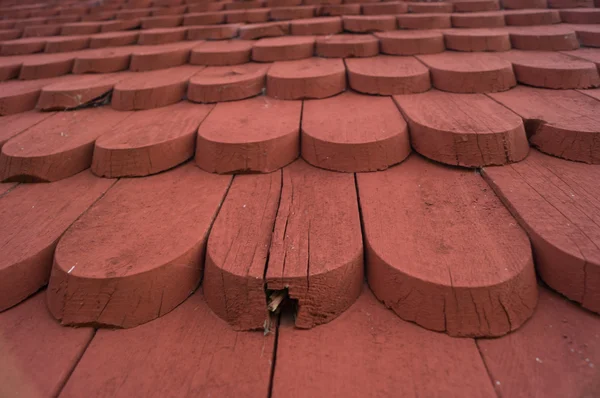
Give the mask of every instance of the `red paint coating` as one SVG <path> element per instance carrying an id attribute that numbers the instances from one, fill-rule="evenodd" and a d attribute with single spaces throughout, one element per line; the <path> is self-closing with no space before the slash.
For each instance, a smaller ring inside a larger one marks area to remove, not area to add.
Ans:
<path id="1" fill-rule="evenodd" d="M 304 2 L 301 0 L 266 0 L 265 3 L 266 7 L 285 7 L 298 6 L 302 4 Z M 322 0 L 325 1 L 327 0 Z"/>
<path id="2" fill-rule="evenodd" d="M 31 25 L 24 27 L 22 37 L 26 38 L 27 37 L 45 37 L 58 36 L 60 33 L 61 25 Z"/>
<path id="3" fill-rule="evenodd" d="M 115 47 L 133 45 L 137 43 L 139 35 L 139 32 L 135 31 L 126 31 L 122 32 L 118 31 L 119 32 L 113 32 L 101 33 L 96 35 L 90 36 L 90 40 L 89 47 L 92 49 L 98 48 Z"/>
<path id="4" fill-rule="evenodd" d="M 270 10 L 265 8 L 261 9 L 239 10 L 229 11 L 225 12 L 225 19 L 227 24 L 234 23 L 251 23 L 266 22 L 269 20 L 269 16 Z"/>
<path id="5" fill-rule="evenodd" d="M 399 31 L 383 32 L 374 33 L 380 42 L 381 52 L 385 54 L 396 55 L 410 55 L 438 53 L 444 51 L 444 38 L 441 32 L 429 30 L 417 30 L 409 31 L 397 30 Z"/>
<path id="6" fill-rule="evenodd" d="M 579 41 L 582 46 L 593 47 L 600 47 L 600 26 L 592 25 L 583 25 L 573 26 L 572 27 L 575 31 Z"/>
<path id="7" fill-rule="evenodd" d="M 101 23 L 97 22 L 76 22 L 72 23 L 63 24 L 60 33 L 62 35 L 90 35 L 95 34 L 100 32 Z"/>
<path id="8" fill-rule="evenodd" d="M 139 24 L 141 24 L 141 18 L 148 17 L 152 11 L 149 9 L 122 9 L 116 13 L 115 18 L 118 20 L 134 20 L 139 21 Z M 132 6 L 135 7 L 133 3 L 130 7 Z"/>
<path id="9" fill-rule="evenodd" d="M 315 38 L 302 36 L 297 37 L 291 36 L 283 37 L 266 38 L 258 40 L 255 44 L 252 51 L 252 57 L 254 61 L 263 62 L 267 62 L 291 60 L 296 60 L 306 58 L 310 58 L 313 54 L 315 42 Z"/>
<path id="10" fill-rule="evenodd" d="M 18 29 L 1 29 L 0 32 L 0 39 L 1 41 L 5 41 L 17 39 L 21 37 L 22 31 Z"/>
<path id="11" fill-rule="evenodd" d="M 313 167 L 300 159 L 283 169 L 283 187 L 272 239 L 266 277 L 268 289 L 280 290 L 287 287 L 289 296 L 298 301 L 295 325 L 300 328 L 310 328 L 333 320 L 352 305 L 360 294 L 363 280 L 363 249 L 359 213 L 353 174 L 327 171 Z M 335 197 L 336 206 L 332 206 L 330 201 Z"/>
<path id="12" fill-rule="evenodd" d="M 181 15 L 168 15 L 166 16 L 157 16 L 147 17 L 141 18 L 142 25 L 141 28 L 145 30 L 158 29 L 167 29 L 177 27 L 182 24 L 183 18 Z"/>
<path id="13" fill-rule="evenodd" d="M 417 13 L 421 14 L 426 13 L 450 13 L 453 11 L 453 7 L 452 3 L 448 2 L 439 2 L 408 2 L 408 9 L 410 13 Z"/>
<path id="14" fill-rule="evenodd" d="M 389 2 L 366 4 L 362 4 L 362 11 L 361 9 L 363 15 L 390 15 L 406 13 L 408 10 L 408 6 L 405 2 L 399 1 L 387 1 Z"/>
<path id="15" fill-rule="evenodd" d="M 554 10 L 524 10 L 504 11 L 506 25 L 520 26 L 535 25 L 549 25 L 561 22 L 560 21 L 560 16 L 558 11 Z"/>
<path id="16" fill-rule="evenodd" d="M 56 82 L 57 78 L 53 78 L 49 79 L 41 79 L 29 81 L 11 81 L 0 83 L 0 116 L 10 115 L 28 111 L 34 109 L 40 94 L 42 88 L 46 85 Z"/>
<path id="17" fill-rule="evenodd" d="M 542 154 L 536 151 L 531 151 L 530 155 L 522 162 L 506 167 L 492 167 L 484 169 L 483 174 L 490 185 L 510 210 L 529 235 L 534 249 L 538 275 L 552 288 L 593 311 L 600 312 L 600 261 L 599 240 L 600 232 L 597 222 L 597 214 L 595 210 L 600 196 L 597 182 L 600 177 L 600 166 L 567 161 Z"/>
<path id="18" fill-rule="evenodd" d="M 57 37 L 51 37 L 47 38 L 44 49 L 45 53 L 56 53 L 69 52 L 81 50 L 88 48 L 90 39 L 89 36 L 59 36 Z"/>
<path id="19" fill-rule="evenodd" d="M 31 111 L 7 116 L 0 117 L 0 125 L 3 127 L 0 130 L 0 148 L 10 139 L 42 121 L 54 114 L 49 112 L 44 113 L 35 111 Z"/>
<path id="20" fill-rule="evenodd" d="M 589 96 L 598 100 L 600 100 L 600 89 L 590 89 L 586 90 L 576 90 L 581 93 Z"/>
<path id="21" fill-rule="evenodd" d="M 206 263 L 203 284 L 203 289 L 207 304 L 218 316 L 227 321 L 234 330 L 260 330 L 269 325 L 264 278 L 270 243 L 281 193 L 282 171 L 277 171 L 269 174 L 255 175 L 235 175 L 233 182 L 211 231 L 207 246 Z"/>
<path id="22" fill-rule="evenodd" d="M 250 24 L 241 26 L 239 31 L 239 35 L 240 39 L 245 40 L 249 40 L 258 39 L 266 37 L 274 37 L 285 36 L 290 33 L 290 26 L 289 22 L 266 22 L 264 23 Z"/>
<path id="23" fill-rule="evenodd" d="M 247 1 L 239 2 L 231 2 L 225 3 L 225 7 L 223 7 L 227 10 L 234 10 L 251 9 L 260 8 L 264 5 L 264 1 L 260 0 L 245 0 Z"/>
<path id="24" fill-rule="evenodd" d="M 37 38 L 22 38 L 14 40 L 10 40 L 0 43 L 0 55 L 4 56 L 30 54 L 39 52 L 43 52 L 47 39 L 45 38 Z"/>
<path id="25" fill-rule="evenodd" d="M 317 167 L 335 171 L 352 172 L 383 170 L 405 159 L 411 151 L 407 126 L 399 111 L 391 99 L 387 97 L 371 97 L 350 92 L 346 92 L 329 99 L 305 101 L 303 110 L 302 131 L 302 157 L 309 163 Z"/>
<path id="26" fill-rule="evenodd" d="M 219 40 L 230 39 L 236 37 L 238 33 L 240 25 L 236 24 L 223 24 L 225 25 L 209 26 L 203 26 L 191 27 L 188 29 L 187 38 L 189 40 L 199 40 L 203 39 L 210 40 Z"/>
<path id="27" fill-rule="evenodd" d="M 156 5 L 155 6 L 159 5 L 164 6 L 157 9 L 153 10 L 152 15 L 155 16 L 179 16 L 185 13 L 187 9 L 187 5 L 183 5 L 180 0 L 176 0 L 174 1 L 164 1 L 162 2 L 158 1 L 152 5 Z"/>
<path id="28" fill-rule="evenodd" d="M 392 15 L 386 15 L 366 16 L 363 15 L 359 16 L 343 16 L 343 22 L 344 30 L 356 33 L 364 33 L 380 31 L 388 31 L 395 30 L 397 27 L 396 18 Z"/>
<path id="29" fill-rule="evenodd" d="M 499 165 L 523 160 L 528 154 L 529 147 L 522 119 L 511 111 L 484 95 L 456 94 L 433 90 L 420 94 L 395 96 L 394 99 L 402 111 L 410 127 L 412 145 L 415 150 L 426 157 L 446 164 L 470 167 L 480 167 L 486 165 Z"/>
<path id="30" fill-rule="evenodd" d="M 116 398 L 125 398 L 139 395 L 146 396 L 164 396 L 233 397 L 267 397 L 269 389 L 269 383 L 274 346 L 274 334 L 232 332 L 230 326 L 211 313 L 200 293 L 196 293 L 164 318 L 133 329 L 114 331 L 100 329 L 61 394 L 64 398 L 78 398 L 82 397 L 99 398 L 107 393 Z M 165 374 L 171 375 L 165 384 Z"/>
<path id="31" fill-rule="evenodd" d="M 220 66 L 244 64 L 250 62 L 253 42 L 244 40 L 229 40 L 225 41 L 210 41 L 202 43 L 192 49 L 189 61 L 191 64 L 198 65 Z"/>
<path id="32" fill-rule="evenodd" d="M 502 4 L 505 9 L 543 9 L 547 8 L 547 0 L 502 0 Z"/>
<path id="33" fill-rule="evenodd" d="M 505 20 L 503 12 L 475 12 L 473 13 L 457 14 L 452 14 L 451 20 L 453 28 L 486 28 L 505 27 Z"/>
<path id="34" fill-rule="evenodd" d="M 136 18 L 125 19 L 119 18 L 117 13 L 117 19 L 112 21 L 107 22 L 101 26 L 101 32 L 107 32 L 122 31 L 139 28 L 142 22 L 136 17 Z"/>
<path id="35" fill-rule="evenodd" d="M 158 70 L 147 72 L 140 72 L 129 78 L 121 81 L 115 85 L 112 98 L 112 107 L 118 110 L 136 110 L 156 108 L 173 104 L 182 100 L 185 95 L 190 77 L 203 69 L 203 67 L 187 65 L 177 67 L 163 70 Z"/>
<path id="36" fill-rule="evenodd" d="M 23 61 L 27 59 L 27 57 L 14 56 L 16 57 L 4 57 L 0 58 L 0 82 L 16 78 L 18 77 Z"/>
<path id="37" fill-rule="evenodd" d="M 591 8 L 595 8 L 595 0 L 548 0 L 548 8 L 552 8 L 559 9 L 579 7 Z"/>
<path id="38" fill-rule="evenodd" d="M 559 11 L 562 23 L 579 24 L 600 24 L 600 10 L 596 9 L 587 9 L 576 8 L 572 9 L 565 9 Z"/>
<path id="39" fill-rule="evenodd" d="M 73 54 L 36 54 L 23 60 L 19 75 L 19 79 L 26 80 L 49 78 L 61 76 L 71 72 L 74 62 L 74 58 Z"/>
<path id="40" fill-rule="evenodd" d="M 7 183 L 0 183 L 0 197 L 4 196 L 5 195 L 18 185 L 18 183 L 14 182 L 11 182 Z"/>
<path id="41" fill-rule="evenodd" d="M 402 397 L 406 398 L 433 397 L 461 398 L 468 397 L 496 398 L 483 362 L 473 340 L 453 338 L 446 335 L 429 331 L 400 319 L 380 304 L 366 286 L 360 297 L 349 309 L 332 322 L 310 330 L 299 330 L 293 327 L 292 319 L 284 319 L 279 329 L 276 369 L 273 382 L 273 396 L 295 398 L 318 397 L 346 397 L 351 398 L 374 397 Z"/>
<path id="42" fill-rule="evenodd" d="M 66 229 L 79 217 L 103 194 L 107 191 L 114 182 L 113 180 L 100 179 L 85 171 L 75 176 L 52 184 L 21 184 L 0 198 L 0 221 L 3 226 L 0 236 L 0 245 L 3 254 L 0 263 L 0 311 L 12 307 L 36 292 L 48 282 L 55 248 L 59 239 Z"/>
<path id="43" fill-rule="evenodd" d="M 361 15 L 361 8 L 360 4 L 340 4 L 336 1 L 337 4 L 330 4 L 322 5 L 317 11 L 317 15 L 322 16 L 333 16 L 356 15 Z M 324 0 L 315 0 L 320 2 Z M 304 3 L 307 4 L 306 0 L 304 0 Z"/>
<path id="44" fill-rule="evenodd" d="M 188 13 L 215 11 L 219 11 L 223 10 L 225 5 L 227 1 L 205 2 L 191 2 L 187 1 Z"/>
<path id="45" fill-rule="evenodd" d="M 371 57 L 379 54 L 379 41 L 375 36 L 368 34 L 339 34 L 335 35 L 329 35 L 316 38 L 315 54 L 320 57 L 333 58 L 366 57 Z"/>
<path id="46" fill-rule="evenodd" d="M 299 149 L 299 133 L 301 101 L 283 101 L 261 96 L 240 101 L 219 103 L 206 119 L 199 127 L 196 151 L 196 163 L 204 170 L 214 173 L 269 172 L 279 169 L 298 157 Z"/>
<path id="47" fill-rule="evenodd" d="M 57 113 L 39 123 L 5 143 L 0 154 L 0 176 L 1 180 L 24 181 L 57 181 L 76 174 L 90 166 L 94 142 L 100 135 L 129 115 L 125 112 L 117 112 L 108 107 L 98 107 L 79 110 L 75 112 L 63 112 Z"/>
<path id="48" fill-rule="evenodd" d="M 434 13 L 425 13 L 421 14 L 402 14 L 397 16 L 398 26 L 402 29 L 442 29 L 451 27 L 451 18 L 450 14 Z"/>
<path id="49" fill-rule="evenodd" d="M 512 62 L 517 82 L 537 87 L 556 89 L 567 89 L 596 87 L 600 85 L 600 79 L 596 65 L 590 62 L 577 59 L 561 53 L 555 52 L 521 51 L 514 50 L 509 52 L 499 54 L 502 58 Z"/>
<path id="50" fill-rule="evenodd" d="M 421 55 L 416 57 L 430 68 L 433 86 L 441 90 L 457 93 L 479 93 L 505 91 L 516 85 L 515 76 L 510 62 L 504 60 L 488 54 L 444 52 L 439 54 Z"/>
<path id="51" fill-rule="evenodd" d="M 131 56 L 134 46 L 125 46 L 120 47 L 90 50 L 85 52 L 81 52 L 76 56 L 73 67 L 72 73 L 76 74 L 89 73 L 110 73 L 125 70 L 129 68 Z"/>
<path id="52" fill-rule="evenodd" d="M 177 27 L 173 28 L 161 28 L 141 30 L 139 33 L 138 44 L 143 45 L 156 45 L 172 43 L 176 43 L 185 40 L 187 32 L 187 27 Z"/>
<path id="53" fill-rule="evenodd" d="M 214 25 L 223 24 L 225 21 L 225 14 L 218 12 L 201 12 L 197 13 L 188 13 L 184 15 L 183 20 L 183 25 L 187 26 L 202 25 Z"/>
<path id="54" fill-rule="evenodd" d="M 313 18 L 290 21 L 290 31 L 292 35 L 297 36 L 329 35 L 340 33 L 343 31 L 343 25 L 341 17 L 319 17 L 317 18 Z"/>
<path id="55" fill-rule="evenodd" d="M 573 50 L 579 48 L 579 43 L 574 31 L 570 29 L 558 26 L 536 26 L 534 27 L 529 27 L 515 28 L 510 30 L 511 43 L 513 48 L 521 50 L 546 51 L 558 51 Z"/>
<path id="56" fill-rule="evenodd" d="M 346 71 L 343 61 L 340 59 L 309 58 L 304 60 L 273 63 L 267 74 L 267 94 L 273 98 L 286 99 L 300 99 L 325 98 L 339 93 L 345 90 L 346 86 Z"/>
<path id="57" fill-rule="evenodd" d="M 212 106 L 194 104 L 187 102 L 181 102 L 165 107 L 136 112 L 131 115 L 98 138 L 95 143 L 91 167 L 94 174 L 104 177 L 146 176 L 170 169 L 190 159 L 194 154 L 197 128 L 212 109 Z"/>
<path id="58" fill-rule="evenodd" d="M 452 29 L 444 32 L 444 36 L 445 44 L 447 49 L 457 51 L 474 52 L 491 51 L 495 52 L 500 51 L 507 51 L 511 49 L 511 42 L 508 32 L 503 30 L 485 29 Z"/>
<path id="59" fill-rule="evenodd" d="M 144 46 L 134 46 L 131 56 L 130 70 L 138 72 L 159 70 L 179 66 L 188 63 L 190 56 L 191 49 L 203 42 L 191 42 L 184 41 L 180 42 L 160 45 Z"/>
<path id="60" fill-rule="evenodd" d="M 563 53 L 573 57 L 592 62 L 596 64 L 596 66 L 600 68 L 600 49 L 594 48 L 583 48 L 572 51 L 564 51 Z"/>
<path id="61" fill-rule="evenodd" d="M 119 180 L 111 189 L 68 229 L 59 242 L 54 255 L 54 262 L 47 292 L 47 301 L 50 312 L 65 325 L 83 325 L 133 327 L 164 315 L 181 303 L 195 290 L 201 279 L 203 264 L 203 254 L 209 229 L 232 178 L 206 173 L 189 163 L 170 171 L 143 178 Z"/>
<path id="62" fill-rule="evenodd" d="M 310 18 L 314 17 L 317 7 L 312 5 L 306 5 L 302 6 L 278 7 L 271 8 L 270 13 L 270 18 L 273 20 L 280 21 L 301 19 Z"/>
<path id="63" fill-rule="evenodd" d="M 500 8 L 499 0 L 452 0 L 454 12 L 474 13 L 485 11 L 492 11 L 499 10 Z"/>
<path id="64" fill-rule="evenodd" d="M 120 72 L 122 73 L 94 75 L 76 75 L 76 79 L 71 79 L 67 82 L 58 82 L 44 87 L 41 92 L 36 107 L 42 110 L 63 110 L 76 108 L 89 104 L 111 92 L 115 84 L 131 75 L 126 72 Z"/>
<path id="65" fill-rule="evenodd" d="M 489 94 L 493 99 L 499 102 L 526 120 L 527 132 L 531 144 L 543 152 L 562 158 L 589 163 L 600 164 L 600 132 L 598 128 L 600 121 L 600 105 L 597 100 L 576 91 L 568 90 L 552 90 L 540 89 L 523 86 L 518 86 L 513 89 L 503 93 Z"/>
<path id="66" fill-rule="evenodd" d="M 592 397 L 600 394 L 600 373 L 597 366 L 600 361 L 600 340 L 598 332 L 600 328 L 600 321 L 598 317 L 581 310 L 558 295 L 541 288 L 538 307 L 533 317 L 516 333 L 497 339 L 483 339 L 476 341 L 499 396 L 521 396 Z"/>
<path id="67" fill-rule="evenodd" d="M 242 64 L 244 65 L 230 66 L 208 67 L 192 77 L 189 82 L 187 94 L 188 100 L 196 102 L 209 103 L 239 100 L 249 98 L 261 94 L 266 84 L 266 75 L 270 65 L 253 63 Z"/>
<path id="68" fill-rule="evenodd" d="M 32 398 L 44 398 L 50 396 L 57 396 L 68 377 L 86 348 L 93 335 L 93 328 L 81 328 L 77 329 L 60 327 L 48 313 L 45 305 L 43 293 L 40 293 L 15 308 L 0 314 L 0 341 L 2 341 L 2 357 L 0 361 L 0 396 L 7 397 L 16 396 Z"/>
<path id="69" fill-rule="evenodd" d="M 424 92 L 430 89 L 431 85 L 429 69 L 413 57 L 405 57 L 382 55 L 377 57 L 345 59 L 348 74 L 349 86 L 356 91 L 368 94 L 387 95 L 408 94 Z"/>
<path id="70" fill-rule="evenodd" d="M 357 178 L 365 237 L 367 244 L 367 272 L 369 285 L 379 299 L 399 316 L 429 329 L 445 332 L 452 336 L 500 336 L 515 330 L 531 316 L 537 301 L 537 288 L 531 248 L 526 234 L 478 174 L 429 162 L 414 154 L 400 165 L 379 173 L 358 174 Z"/>

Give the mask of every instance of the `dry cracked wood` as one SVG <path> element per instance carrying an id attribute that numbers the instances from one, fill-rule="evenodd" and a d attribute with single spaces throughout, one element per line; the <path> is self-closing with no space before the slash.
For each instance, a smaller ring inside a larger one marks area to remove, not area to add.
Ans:
<path id="1" fill-rule="evenodd" d="M 36 107 L 44 111 L 51 110 L 67 110 L 103 102 L 112 91 L 115 84 L 131 75 L 127 72 L 119 72 L 117 73 L 94 75 L 77 75 L 75 79 L 65 82 L 58 82 L 44 87 L 41 91 Z"/>
<path id="2" fill-rule="evenodd" d="M 531 144 L 543 152 L 566 159 L 596 164 L 600 164 L 600 101 L 573 90 L 555 90 L 541 89 L 523 86 L 518 86 L 508 92 L 488 94 L 494 99 L 513 111 L 524 119 L 528 137 Z"/>
<path id="3" fill-rule="evenodd" d="M 389 97 L 372 97 L 351 92 L 346 92 L 334 97 L 320 100 L 305 101 L 303 111 L 301 149 L 303 158 L 312 165 L 329 170 L 345 172 L 374 171 L 385 169 L 405 159 L 411 151 L 407 126 L 398 109 Z"/>
<path id="4" fill-rule="evenodd" d="M 350 59 L 345 60 L 350 87 L 356 91 L 368 94 L 385 95 L 410 94 L 424 92 L 431 88 L 430 74 L 429 69 L 415 58 L 408 56 L 407 57 L 397 56 L 380 55 L 374 57 Z"/>
<path id="5" fill-rule="evenodd" d="M 296 327 L 308 328 L 331 321 L 352 305 L 360 294 L 363 277 L 363 248 L 358 206 L 353 175 L 316 169 L 300 159 L 283 169 L 283 187 L 272 239 L 266 277 L 268 290 L 286 290 L 290 298 L 297 300 Z"/>
<path id="6" fill-rule="evenodd" d="M 269 322 L 264 279 L 272 234 L 281 193 L 282 171 L 277 171 L 269 174 L 255 175 L 239 175 L 235 176 L 218 216 L 212 228 L 208 242 L 203 287 L 206 300 L 212 310 L 236 330 L 250 330 L 267 328 Z"/>
<path id="7" fill-rule="evenodd" d="M 479 175 L 470 171 L 443 166 L 414 155 L 398 166 L 379 173 L 366 173 L 357 175 L 358 188 L 367 250 L 367 274 L 370 287 L 378 298 L 402 318 L 436 331 L 443 331 L 453 336 L 500 336 L 515 330 L 532 315 L 537 301 L 537 286 L 530 244 L 526 234 Z"/>
<path id="8" fill-rule="evenodd" d="M 459 93 L 480 93 L 504 91 L 516 85 L 515 76 L 510 62 L 498 58 L 492 55 L 483 53 L 464 53 L 447 51 L 439 54 L 420 55 L 416 57 L 430 68 L 432 83 L 434 87 L 444 91 Z"/>
<path id="9" fill-rule="evenodd" d="M 529 234 L 534 250 L 538 274 L 549 286 L 592 311 L 600 312 L 600 220 L 598 211 L 600 194 L 598 183 L 600 176 L 600 166 L 567 161 L 532 151 L 525 161 L 509 166 L 484 168 L 483 175 L 494 190 Z"/>
<path id="10" fill-rule="evenodd" d="M 96 178 L 88 170 L 77 175 L 51 184 L 21 184 L 0 197 L 0 249 L 2 253 L 0 257 L 0 311 L 17 304 L 48 283 L 54 252 L 59 239 L 66 229 L 112 186 L 114 180 Z"/>
<path id="11" fill-rule="evenodd" d="M 58 112 L 11 139 L 5 143 L 0 154 L 0 176 L 1 180 L 24 181 L 57 181 L 76 174 L 91 166 L 94 142 L 103 133 L 130 115 L 130 112 L 119 112 L 107 107 L 81 109 L 75 112 Z"/>
<path id="12" fill-rule="evenodd" d="M 260 96 L 240 101 L 218 103 L 210 114 L 198 129 L 198 134 L 195 159 L 197 164 L 206 171 L 215 173 L 268 172 L 274 171 L 288 164 L 299 156 L 299 133 L 302 102 L 298 101 L 288 101 L 278 100 L 263 96 Z"/>
<path id="13" fill-rule="evenodd" d="M 73 325 L 91 324 L 99 326 L 133 327 L 164 315 L 181 303 L 196 289 L 202 274 L 204 259 L 202 258 L 209 229 L 230 183 L 231 177 L 205 173 L 191 162 L 170 171 L 147 177 L 119 180 L 108 193 L 71 226 L 59 242 L 54 257 L 54 263 L 47 292 L 48 306 L 52 314 L 64 324 Z"/>
<path id="14" fill-rule="evenodd" d="M 414 149 L 426 157 L 446 164 L 473 167 L 488 165 L 496 165 L 520 161 L 527 156 L 529 148 L 522 119 L 506 108 L 482 94 L 458 94 L 432 90 L 421 94 L 403 95 L 394 96 L 394 99 L 402 111 L 411 131 L 411 142 Z"/>
<path id="15" fill-rule="evenodd" d="M 498 56 L 510 61 L 513 65 L 515 75 L 518 82 L 524 84 L 536 87 L 555 89 L 582 89 L 600 86 L 600 79 L 596 65 L 592 62 L 587 61 L 572 57 L 559 52 L 529 51 L 512 50 L 504 53 L 498 53 Z"/>
<path id="16" fill-rule="evenodd" d="M 197 128 L 214 107 L 210 105 L 203 105 L 186 102 L 180 102 L 169 106 L 135 112 L 99 137 L 95 142 L 91 168 L 95 175 L 106 177 L 145 176 L 167 170 L 184 162 L 194 156 Z"/>

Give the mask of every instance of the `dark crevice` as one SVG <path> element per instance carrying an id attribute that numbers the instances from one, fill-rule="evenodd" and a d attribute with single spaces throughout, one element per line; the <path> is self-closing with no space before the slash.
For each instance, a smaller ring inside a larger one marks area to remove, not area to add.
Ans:
<path id="1" fill-rule="evenodd" d="M 212 232 L 213 227 L 223 207 L 223 205 L 235 180 L 235 176 L 231 176 L 229 183 L 218 205 L 218 207 L 213 217 L 207 230 L 205 243 L 200 258 L 204 260 L 204 264 L 206 262 L 206 258 L 209 238 Z M 202 271 L 198 285 L 195 289 L 190 292 L 190 296 L 200 287 L 204 279 L 204 272 L 205 268 L 203 265 Z"/>
<path id="2" fill-rule="evenodd" d="M 21 184 L 17 183 L 16 184 L 5 191 L 6 192 L 0 193 L 0 198 L 1 198 L 7 195 Z"/>
<path id="3" fill-rule="evenodd" d="M 288 289 L 285 288 L 280 290 L 272 290 L 268 289 L 266 290 L 267 300 L 267 307 L 269 311 L 274 314 L 279 315 L 282 313 L 291 314 L 295 317 L 299 306 L 299 300 L 290 297 Z"/>
<path id="4" fill-rule="evenodd" d="M 91 344 L 96 335 L 97 329 L 93 329 L 92 335 L 79 354 L 75 361 L 75 362 L 58 388 L 54 397 L 59 397 L 70 378 L 79 364 L 85 353 Z"/>
<path id="5" fill-rule="evenodd" d="M 279 199 L 277 205 L 277 209 L 275 214 L 275 218 L 271 232 L 271 237 L 269 241 L 269 247 L 273 240 L 275 233 L 275 229 L 277 225 L 277 217 L 279 214 L 279 210 L 281 205 L 281 201 L 283 192 L 284 183 L 283 172 L 283 167 L 276 172 L 280 173 L 280 184 Z M 267 286 L 267 277 L 268 267 L 270 260 L 270 247 L 265 260 L 265 264 L 263 274 L 263 283 L 265 295 L 265 304 L 268 305 L 270 295 L 270 291 Z M 269 323 L 269 319 L 266 319 L 265 323 Z"/>
<path id="6" fill-rule="evenodd" d="M 280 330 L 283 311 L 286 308 L 282 308 L 282 311 L 275 315 L 271 315 L 276 319 L 276 324 L 274 342 L 272 356 L 271 361 L 271 365 L 269 381 L 267 396 L 267 398 L 272 398 L 273 392 L 275 373 L 276 367 L 278 346 L 279 336 Z"/>
<path id="7" fill-rule="evenodd" d="M 358 179 L 357 177 L 357 173 L 354 173 L 354 179 L 356 194 L 357 204 L 359 216 L 360 225 L 361 229 L 361 235 L 363 246 L 363 263 L 364 279 L 367 280 L 367 265 L 368 259 L 367 248 L 367 244 L 365 231 L 363 217 L 362 209 L 360 200 Z"/>
<path id="8" fill-rule="evenodd" d="M 501 393 L 496 388 L 496 384 L 493 376 L 490 370 L 487 365 L 477 339 L 475 339 L 474 342 L 475 345 L 479 354 L 481 360 L 485 369 L 493 389 L 495 391 L 497 398 L 501 398 Z"/>
<path id="9" fill-rule="evenodd" d="M 44 112 L 67 111 L 74 111 L 83 109 L 100 107 L 110 105 L 112 98 L 112 90 L 111 90 L 95 98 L 90 99 L 87 102 L 81 103 L 71 107 L 66 107 L 62 106 L 54 107 L 43 109 Z"/>

